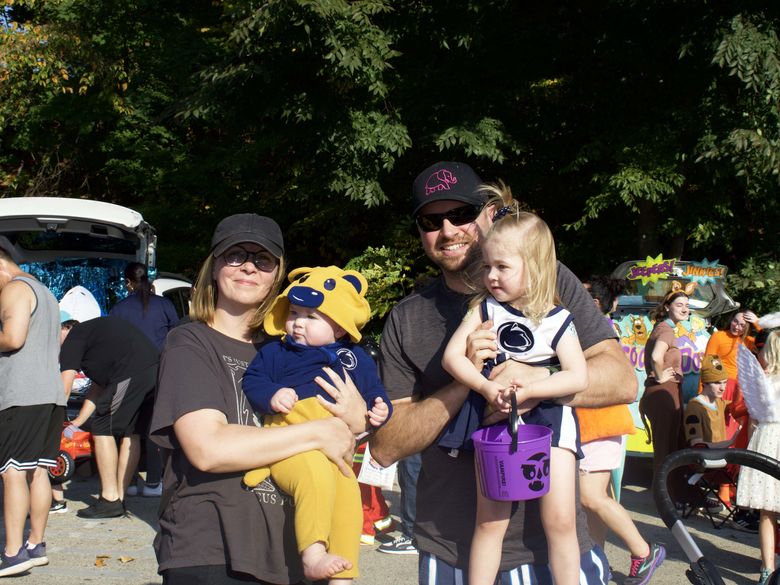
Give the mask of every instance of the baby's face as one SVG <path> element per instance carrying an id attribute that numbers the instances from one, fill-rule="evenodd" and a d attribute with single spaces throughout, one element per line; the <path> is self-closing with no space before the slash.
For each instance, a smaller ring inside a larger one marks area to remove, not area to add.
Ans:
<path id="1" fill-rule="evenodd" d="M 344 334 L 344 330 L 331 319 L 315 309 L 291 304 L 289 309 L 285 327 L 286 332 L 295 342 L 309 346 L 321 346 L 333 343 Z"/>

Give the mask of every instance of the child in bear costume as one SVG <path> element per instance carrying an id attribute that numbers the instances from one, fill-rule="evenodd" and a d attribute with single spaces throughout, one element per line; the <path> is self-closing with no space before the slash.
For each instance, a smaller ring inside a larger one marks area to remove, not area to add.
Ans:
<path id="1" fill-rule="evenodd" d="M 347 373 L 366 401 L 367 427 L 382 425 L 391 415 L 391 406 L 377 373 L 376 365 L 366 352 L 356 344 L 361 338 L 360 330 L 370 318 L 370 307 L 365 297 L 368 282 L 359 272 L 331 266 L 295 269 L 287 276 L 291 283 L 275 301 L 264 322 L 264 328 L 269 335 L 282 335 L 282 340 L 266 343 L 246 371 L 243 383 L 244 392 L 255 410 L 264 415 L 264 426 L 284 426 L 332 416 L 318 401 L 317 395 L 333 403 L 332 398 L 314 381 L 317 376 L 327 379 L 322 368 L 328 366 L 342 377 Z M 252 488 L 271 475 L 279 487 L 294 498 L 296 538 L 303 560 L 305 576 L 311 580 L 328 579 L 337 581 L 356 578 L 362 520 L 360 492 L 354 475 L 348 478 L 320 451 L 309 451 L 247 473 L 243 482 Z"/>

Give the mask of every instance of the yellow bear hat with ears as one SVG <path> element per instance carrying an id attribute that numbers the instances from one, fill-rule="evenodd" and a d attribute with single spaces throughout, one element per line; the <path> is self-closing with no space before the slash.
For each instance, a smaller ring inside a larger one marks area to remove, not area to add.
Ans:
<path id="1" fill-rule="evenodd" d="M 305 267 L 293 270 L 287 277 L 291 284 L 276 298 L 264 320 L 265 331 L 272 336 L 285 336 L 285 325 L 290 304 L 316 309 L 331 319 L 348 333 L 353 342 L 359 342 L 362 336 L 360 331 L 370 318 L 371 308 L 365 297 L 367 289 L 367 281 L 363 275 L 353 270 L 343 270 L 335 266 L 309 268 Z"/>

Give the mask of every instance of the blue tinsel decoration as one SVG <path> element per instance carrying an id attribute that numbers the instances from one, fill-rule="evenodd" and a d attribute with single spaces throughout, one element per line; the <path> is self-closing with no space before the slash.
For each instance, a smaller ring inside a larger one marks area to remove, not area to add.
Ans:
<path id="1" fill-rule="evenodd" d="M 30 264 L 24 263 L 20 265 L 22 269 L 31 274 L 47 286 L 58 300 L 62 299 L 66 292 L 75 286 L 81 285 L 90 291 L 100 306 L 102 315 L 106 315 L 113 305 L 127 296 L 127 291 L 124 284 L 124 269 L 127 263 L 125 260 L 106 259 L 62 259 L 49 262 L 39 262 Z"/>

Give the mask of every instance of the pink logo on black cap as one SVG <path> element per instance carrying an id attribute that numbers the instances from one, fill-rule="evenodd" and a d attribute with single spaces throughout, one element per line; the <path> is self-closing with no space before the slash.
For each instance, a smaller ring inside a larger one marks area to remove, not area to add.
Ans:
<path id="1" fill-rule="evenodd" d="M 427 197 L 439 191 L 449 191 L 452 185 L 457 184 L 458 180 L 452 172 L 445 169 L 441 169 L 430 175 L 425 184 L 425 193 Z"/>

